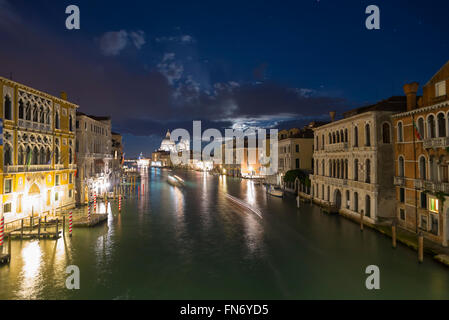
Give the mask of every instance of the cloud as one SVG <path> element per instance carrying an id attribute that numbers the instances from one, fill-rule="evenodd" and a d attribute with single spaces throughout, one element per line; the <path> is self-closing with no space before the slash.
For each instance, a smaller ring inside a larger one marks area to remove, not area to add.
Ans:
<path id="1" fill-rule="evenodd" d="M 128 32 L 125 30 L 121 30 L 119 31 L 115 31 L 107 32 L 102 35 L 99 40 L 99 45 L 102 52 L 105 56 L 116 56 L 120 54 L 127 46 L 131 42 L 139 51 L 146 42 L 145 38 L 145 34 L 142 30 L 135 32 Z"/>
<path id="2" fill-rule="evenodd" d="M 103 54 L 107 56 L 115 56 L 119 55 L 122 50 L 127 46 L 128 42 L 128 33 L 124 30 L 116 32 L 107 32 L 102 35 L 99 41 L 100 48 Z"/>
<path id="3" fill-rule="evenodd" d="M 133 43 L 137 49 L 141 49 L 141 48 L 146 42 L 145 37 L 145 33 L 142 31 L 140 30 L 136 32 L 131 32 L 130 34 L 131 40 L 132 38 Z"/>
<path id="4" fill-rule="evenodd" d="M 157 37 L 155 40 L 160 43 L 165 42 L 173 42 L 183 44 L 188 44 L 195 43 L 195 39 L 193 36 L 189 35 L 182 35 L 180 36 L 173 36 L 165 37 L 167 36 Z"/>

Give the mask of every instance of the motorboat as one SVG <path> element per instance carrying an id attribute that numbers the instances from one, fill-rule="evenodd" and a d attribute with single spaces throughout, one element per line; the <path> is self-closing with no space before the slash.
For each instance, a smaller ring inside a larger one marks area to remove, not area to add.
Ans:
<path id="1" fill-rule="evenodd" d="M 273 196 L 282 198 L 284 197 L 284 193 L 282 189 L 278 187 L 276 187 L 272 185 L 271 185 L 267 187 L 267 193 Z"/>
<path id="2" fill-rule="evenodd" d="M 175 186 L 180 187 L 184 186 L 184 180 L 178 176 L 176 175 L 169 174 L 168 177 L 167 182 L 172 185 Z"/>

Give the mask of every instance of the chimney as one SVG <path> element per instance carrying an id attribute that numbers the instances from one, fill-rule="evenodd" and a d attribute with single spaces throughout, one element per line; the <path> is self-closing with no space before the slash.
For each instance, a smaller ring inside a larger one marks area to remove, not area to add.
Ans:
<path id="1" fill-rule="evenodd" d="M 336 112 L 334 111 L 333 111 L 329 112 L 329 113 L 331 120 L 331 122 L 334 122 L 335 120 Z"/>
<path id="2" fill-rule="evenodd" d="M 405 94 L 407 98 L 407 111 L 410 111 L 416 108 L 417 104 L 417 102 L 416 95 L 419 88 L 419 84 L 417 82 L 413 82 L 409 84 L 405 84 L 403 88 Z"/>
<path id="3" fill-rule="evenodd" d="M 60 98 L 67 101 L 67 93 L 63 91 L 64 92 L 61 92 L 60 96 L 62 97 Z"/>

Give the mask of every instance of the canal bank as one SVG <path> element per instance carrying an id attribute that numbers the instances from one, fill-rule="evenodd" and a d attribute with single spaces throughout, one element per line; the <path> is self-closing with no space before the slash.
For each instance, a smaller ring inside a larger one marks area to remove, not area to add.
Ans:
<path id="1" fill-rule="evenodd" d="M 449 267 L 449 249 L 428 240 L 429 239 L 423 238 L 423 252 L 447 267 Z M 401 228 L 395 225 L 396 229 L 395 234 L 395 239 L 406 246 L 419 253 L 419 236 L 412 232 Z M 392 239 L 393 237 L 393 231 L 391 222 L 387 222 L 376 224 L 363 220 L 363 225 L 368 227 Z M 323 209 L 328 212 L 329 208 L 322 205 L 321 202 L 314 201 L 310 195 L 300 192 L 299 195 L 303 201 L 311 202 L 315 205 Z M 343 211 L 335 209 L 331 212 L 337 212 L 341 216 L 360 225 L 362 219 L 351 214 L 347 214 Z"/>
<path id="2" fill-rule="evenodd" d="M 298 209 L 293 197 L 287 196 L 285 200 L 268 196 L 262 186 L 255 185 L 252 181 L 213 176 L 197 172 L 176 172 L 186 183 L 182 189 L 167 184 L 168 170 L 150 170 L 144 178 L 145 190 L 139 197 L 124 199 L 121 214 L 114 205 L 106 223 L 91 229 L 74 229 L 72 238 L 53 240 L 12 241 L 13 258 L 10 265 L 0 268 L 0 299 L 253 299 L 449 299 L 449 271 L 434 261 L 418 264 L 414 253 L 401 245 L 393 251 L 389 239 L 367 228 L 363 233 L 349 220 L 321 213 L 318 207 L 305 203 Z M 381 290 L 370 291 L 365 288 L 366 268 L 371 265 L 378 265 L 381 273 Z M 79 266 L 81 274 L 81 290 L 66 290 L 66 268 L 71 265 Z M 226 194 L 252 205 L 260 215 L 244 210 L 230 201 Z"/>

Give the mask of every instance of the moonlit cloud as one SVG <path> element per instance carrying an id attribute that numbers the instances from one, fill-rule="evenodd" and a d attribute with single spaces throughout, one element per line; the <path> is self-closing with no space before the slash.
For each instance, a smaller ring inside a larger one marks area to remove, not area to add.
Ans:
<path id="1" fill-rule="evenodd" d="M 132 32 L 128 32 L 125 30 L 118 31 L 113 31 L 104 33 L 101 37 L 99 41 L 100 48 L 102 52 L 105 56 L 116 56 L 120 54 L 127 46 L 131 42 L 139 51 L 146 42 L 145 37 L 145 33 L 142 31 Z"/>

